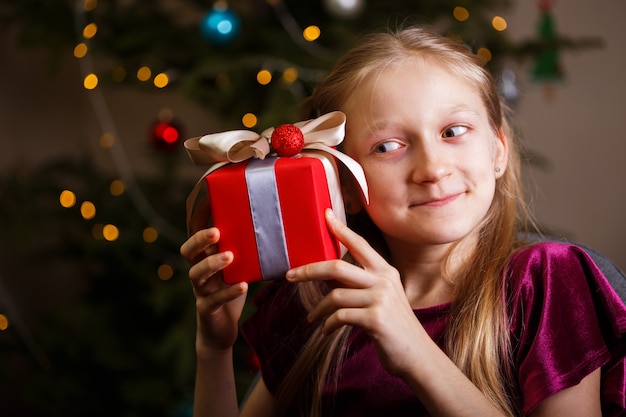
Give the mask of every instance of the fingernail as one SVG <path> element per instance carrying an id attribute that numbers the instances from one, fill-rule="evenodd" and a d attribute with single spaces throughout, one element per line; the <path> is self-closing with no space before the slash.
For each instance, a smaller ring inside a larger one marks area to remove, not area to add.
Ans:
<path id="1" fill-rule="evenodd" d="M 334 211 L 332 209 L 328 208 L 325 213 L 327 218 L 330 219 L 334 219 L 335 217 Z"/>
<path id="2" fill-rule="evenodd" d="M 287 271 L 285 276 L 287 280 L 291 280 L 295 278 L 295 270 L 291 269 Z"/>

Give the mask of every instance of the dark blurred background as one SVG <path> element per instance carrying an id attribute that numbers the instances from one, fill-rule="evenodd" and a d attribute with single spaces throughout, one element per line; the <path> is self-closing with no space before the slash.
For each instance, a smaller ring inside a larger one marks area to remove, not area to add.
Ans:
<path id="1" fill-rule="evenodd" d="M 626 269 L 626 203 L 623 125 L 626 84 L 622 77 L 626 54 L 626 2 L 618 0 L 585 1 L 425 0 L 243 0 L 227 2 L 191 0 L 0 0 L 0 416 L 189 416 L 194 370 L 194 301 L 178 248 L 185 238 L 185 198 L 205 169 L 191 165 L 181 145 L 185 138 L 228 129 L 262 129 L 280 123 L 296 121 L 296 105 L 361 33 L 415 23 L 427 24 L 460 39 L 481 55 L 496 79 L 519 124 L 526 161 L 527 187 L 539 225 L 546 231 L 592 246 Z M 241 342 L 235 354 L 242 393 L 256 369 L 255 357 Z"/>

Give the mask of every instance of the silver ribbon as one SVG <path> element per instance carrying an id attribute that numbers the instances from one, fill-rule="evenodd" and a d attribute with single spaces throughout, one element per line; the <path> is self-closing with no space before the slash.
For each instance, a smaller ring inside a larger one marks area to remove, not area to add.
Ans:
<path id="1" fill-rule="evenodd" d="M 276 278 L 282 275 L 290 268 L 285 235 L 274 167 L 277 158 L 269 158 L 264 160 L 251 160 L 246 167 L 245 175 L 258 257 L 263 280 Z"/>

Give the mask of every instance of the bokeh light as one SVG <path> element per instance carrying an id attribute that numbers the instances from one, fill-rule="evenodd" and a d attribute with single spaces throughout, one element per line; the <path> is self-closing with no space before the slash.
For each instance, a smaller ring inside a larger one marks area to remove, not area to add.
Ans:
<path id="1" fill-rule="evenodd" d="M 252 128 L 257 125 L 258 121 L 257 116 L 252 113 L 246 113 L 242 118 L 242 123 L 245 127 L 250 128 Z"/>
<path id="2" fill-rule="evenodd" d="M 159 266 L 158 271 L 157 271 L 159 279 L 166 281 L 172 278 L 173 276 L 173 269 L 170 265 L 166 264 L 164 264 Z"/>
<path id="3" fill-rule="evenodd" d="M 139 68 L 136 74 L 137 78 L 141 81 L 146 81 L 150 79 L 152 74 L 152 72 L 149 67 L 145 66 L 144 66 L 140 68 Z"/>
<path id="4" fill-rule="evenodd" d="M 96 24 L 94 23 L 88 23 L 83 30 L 83 37 L 87 39 L 91 39 L 92 38 L 96 35 L 98 28 Z"/>
<path id="5" fill-rule="evenodd" d="M 468 9 L 464 8 L 466 7 L 456 6 L 453 11 L 453 15 L 455 19 L 462 22 L 468 20 L 470 15 Z"/>
<path id="6" fill-rule="evenodd" d="M 114 145 L 115 141 L 113 134 L 106 132 L 101 135 L 99 142 L 100 147 L 106 149 L 110 148 Z"/>
<path id="7" fill-rule="evenodd" d="M 90 201 L 84 201 L 81 205 L 80 211 L 83 218 L 87 220 L 93 219 L 95 217 L 96 213 L 96 208 L 94 204 Z"/>
<path id="8" fill-rule="evenodd" d="M 87 90 L 92 90 L 96 88 L 98 84 L 98 77 L 94 74 L 92 73 L 87 75 L 84 79 L 84 88 L 89 89 Z"/>
<path id="9" fill-rule="evenodd" d="M 158 88 L 162 88 L 166 87 L 169 83 L 169 77 L 164 73 L 160 73 L 155 76 L 153 83 Z"/>
<path id="10" fill-rule="evenodd" d="M 9 325 L 9 323 L 8 319 L 4 314 L 0 314 L 0 331 L 3 331 L 7 329 Z"/>
<path id="11" fill-rule="evenodd" d="M 86 44 L 82 42 L 75 46 L 74 51 L 74 56 L 77 58 L 82 58 L 87 55 L 88 49 L 88 48 Z"/>
<path id="12" fill-rule="evenodd" d="M 98 3 L 97 0 L 84 0 L 83 7 L 86 12 L 92 11 L 96 9 Z"/>
<path id="13" fill-rule="evenodd" d="M 321 33 L 321 32 L 320 28 L 314 25 L 311 25 L 304 29 L 303 34 L 304 39 L 311 42 L 316 40 L 320 37 Z"/>
<path id="14" fill-rule="evenodd" d="M 499 16 L 495 16 L 492 20 L 492 25 L 495 30 L 499 31 L 503 31 L 507 29 L 508 25 L 506 21 L 503 17 Z"/>
<path id="15" fill-rule="evenodd" d="M 257 79 L 258 83 L 262 85 L 266 85 L 270 83 L 272 79 L 272 75 L 270 71 L 266 70 L 260 70 L 257 74 Z"/>
<path id="16" fill-rule="evenodd" d="M 111 224 L 108 224 L 103 227 L 102 232 L 103 237 L 108 241 L 114 241 L 118 239 L 119 237 L 119 230 L 116 226 Z"/>
<path id="17" fill-rule="evenodd" d="M 123 194 L 125 190 L 125 186 L 123 182 L 121 180 L 117 179 L 112 181 L 109 188 L 110 194 L 114 196 L 119 196 Z"/>
<path id="18" fill-rule="evenodd" d="M 283 73 L 282 78 L 286 83 L 290 84 L 294 82 L 298 79 L 299 75 L 298 69 L 291 67 L 285 69 Z"/>
<path id="19" fill-rule="evenodd" d="M 62 207 L 67 208 L 73 207 L 76 203 L 76 197 L 75 193 L 69 190 L 63 190 L 60 195 L 59 199 Z"/>
<path id="20" fill-rule="evenodd" d="M 147 243 L 152 243 L 156 241 L 158 237 L 158 232 L 155 228 L 151 227 L 146 227 L 143 231 L 143 240 Z"/>
<path id="21" fill-rule="evenodd" d="M 492 60 L 492 54 L 490 50 L 484 47 L 482 47 L 477 51 L 477 55 L 486 63 Z"/>

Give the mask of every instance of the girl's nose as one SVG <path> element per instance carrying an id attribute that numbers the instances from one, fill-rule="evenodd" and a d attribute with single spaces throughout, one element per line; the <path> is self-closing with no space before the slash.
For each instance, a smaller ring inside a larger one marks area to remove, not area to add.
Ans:
<path id="1" fill-rule="evenodd" d="M 413 183 L 436 183 L 447 177 L 451 172 L 451 167 L 445 153 L 434 144 L 422 144 L 415 148 L 414 154 L 412 160 L 413 165 L 412 176 Z"/>

